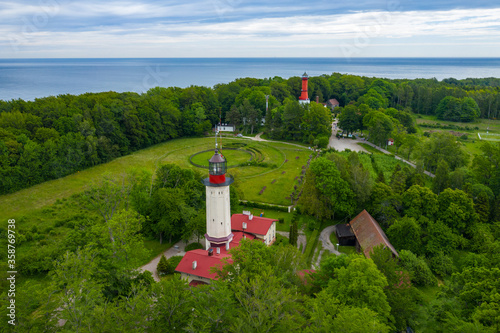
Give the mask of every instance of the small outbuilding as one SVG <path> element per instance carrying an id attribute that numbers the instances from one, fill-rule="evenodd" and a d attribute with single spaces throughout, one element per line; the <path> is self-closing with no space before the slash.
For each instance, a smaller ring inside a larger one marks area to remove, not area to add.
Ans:
<path id="1" fill-rule="evenodd" d="M 326 104 L 327 104 L 328 107 L 332 109 L 332 110 L 340 105 L 338 101 L 339 100 L 333 99 L 329 99 Z"/>
<path id="2" fill-rule="evenodd" d="M 356 238 L 349 225 L 350 224 L 339 224 L 335 226 L 335 231 L 339 245 L 344 246 L 355 246 L 356 244 Z"/>

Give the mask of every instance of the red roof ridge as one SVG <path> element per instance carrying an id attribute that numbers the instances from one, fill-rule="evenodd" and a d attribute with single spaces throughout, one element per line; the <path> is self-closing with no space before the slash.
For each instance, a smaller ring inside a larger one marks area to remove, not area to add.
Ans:
<path id="1" fill-rule="evenodd" d="M 376 220 L 364 209 L 361 213 L 360 213 L 349 223 L 353 232 L 354 233 L 359 244 L 360 244 L 365 255 L 368 259 L 370 257 L 370 253 L 375 246 L 382 244 L 389 248 L 396 256 L 399 256 L 397 252 L 380 226 Z M 369 223 L 363 223 L 366 219 Z M 375 238 L 369 236 L 376 236 L 380 236 Z M 374 232 L 378 235 L 373 235 Z"/>
<path id="2" fill-rule="evenodd" d="M 274 219 L 256 216 L 253 216 L 252 220 L 250 220 L 248 215 L 244 214 L 233 214 L 231 218 L 231 228 L 232 230 L 248 232 L 249 233 L 261 235 L 266 235 L 270 228 L 273 222 L 277 222 L 279 219 Z M 246 228 L 243 230 L 243 222 L 247 223 L 246 224 Z"/>

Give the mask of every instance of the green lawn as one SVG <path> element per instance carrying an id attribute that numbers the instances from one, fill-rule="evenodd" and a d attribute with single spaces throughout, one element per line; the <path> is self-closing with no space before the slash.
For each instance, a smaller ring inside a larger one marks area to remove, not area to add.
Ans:
<path id="1" fill-rule="evenodd" d="M 368 144 L 364 143 L 359 143 L 357 144 L 361 146 L 369 152 L 375 154 L 384 154 L 384 153 L 375 148 Z"/>
<path id="2" fill-rule="evenodd" d="M 144 244 L 145 248 L 149 251 L 149 255 L 144 261 L 141 265 L 144 265 L 148 263 L 152 260 L 157 256 L 167 250 L 171 247 L 173 246 L 173 244 L 166 242 L 165 242 L 161 244 L 160 243 L 158 239 L 150 239 L 148 240 L 144 240 Z"/>
<path id="3" fill-rule="evenodd" d="M 189 156 L 204 150 L 213 149 L 214 144 L 212 138 L 187 138 L 173 140 L 144 149 L 123 157 L 118 158 L 108 163 L 99 165 L 56 180 L 49 181 L 11 194 L 0 196 L 0 218 L 5 221 L 12 218 L 18 219 L 35 210 L 52 205 L 57 201 L 82 192 L 93 182 L 97 182 L 106 174 L 119 178 L 125 176 L 126 172 L 134 168 L 142 168 L 154 173 L 159 164 L 166 163 L 174 163 L 184 168 L 196 169 L 206 174 L 206 169 L 196 167 L 189 162 Z M 290 205 L 290 200 L 285 198 L 293 191 L 294 185 L 299 185 L 295 178 L 300 176 L 303 167 L 306 163 L 310 153 L 309 149 L 277 142 L 259 142 L 246 139 L 237 139 L 225 138 L 222 143 L 223 147 L 238 144 L 246 150 L 252 149 L 266 165 L 262 166 L 247 166 L 228 169 L 228 173 L 235 175 L 238 179 L 246 200 L 285 205 Z M 249 158 L 249 153 L 238 152 L 240 158 Z M 226 150 L 230 164 L 232 153 L 237 151 Z M 259 193 L 263 186 L 267 187 L 260 196 Z"/>
<path id="4" fill-rule="evenodd" d="M 478 119 L 475 121 L 470 123 L 466 123 L 447 121 L 437 120 L 435 116 L 421 116 L 421 118 L 417 118 L 417 125 L 422 124 L 430 124 L 451 125 L 460 126 L 461 129 L 432 128 L 424 127 L 418 127 L 423 132 L 452 132 L 456 135 L 465 134 L 469 137 L 465 140 L 461 139 L 459 141 L 457 135 L 457 141 L 461 142 L 466 152 L 471 156 L 470 163 L 472 162 L 474 155 L 482 153 L 480 149 L 481 145 L 486 141 L 494 143 L 495 142 L 500 141 L 500 121 L 491 119 Z M 480 133 L 483 140 L 480 140 L 478 136 L 478 132 Z M 470 128 L 469 130 L 465 129 L 466 125 Z M 478 126 L 479 130 L 473 128 Z"/>
<path id="5" fill-rule="evenodd" d="M 438 123 L 442 125 L 455 125 L 464 128 L 468 126 L 470 128 L 478 127 L 480 132 L 486 132 L 489 127 L 489 132 L 500 133 L 500 123 L 498 120 L 488 119 L 478 119 L 473 122 L 455 122 L 451 121 L 439 120 L 434 116 L 426 115 L 421 115 L 416 118 L 417 125 L 422 124 L 436 124 Z M 421 128 L 424 130 L 435 130 L 432 128 Z M 477 130 L 472 129 L 468 132 L 477 132 Z"/>
<path id="6" fill-rule="evenodd" d="M 349 254 L 357 253 L 355 246 L 340 246 L 339 245 L 338 250 L 340 253 Z M 335 233 L 331 233 L 330 236 L 330 240 L 331 242 L 335 247 L 338 242 L 338 240 Z"/>
<path id="7" fill-rule="evenodd" d="M 250 161 L 254 157 L 250 151 L 240 150 L 230 150 L 226 149 L 222 152 L 228 164 L 228 167 L 232 167 L 232 166 L 241 164 Z M 214 154 L 214 150 L 210 150 L 191 156 L 191 161 L 196 164 L 208 167 L 208 161 Z"/>

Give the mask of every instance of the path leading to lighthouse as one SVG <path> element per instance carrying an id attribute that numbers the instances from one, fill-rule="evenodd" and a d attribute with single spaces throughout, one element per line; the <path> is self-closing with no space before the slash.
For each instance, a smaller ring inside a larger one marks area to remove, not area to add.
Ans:
<path id="1" fill-rule="evenodd" d="M 185 247 L 187 244 L 183 241 L 179 241 L 173 246 L 167 250 L 160 254 L 148 263 L 138 268 L 140 272 L 149 271 L 151 272 L 155 281 L 161 281 L 157 273 L 156 268 L 163 254 L 167 259 L 174 256 L 184 256 L 185 252 Z M 195 242 L 198 240 L 194 239 L 189 242 Z"/>

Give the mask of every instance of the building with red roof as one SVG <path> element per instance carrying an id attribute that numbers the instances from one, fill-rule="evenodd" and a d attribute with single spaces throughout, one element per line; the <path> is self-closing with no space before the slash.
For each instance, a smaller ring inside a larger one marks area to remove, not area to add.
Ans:
<path id="1" fill-rule="evenodd" d="M 370 254 L 374 247 L 381 245 L 385 248 L 388 248 L 392 252 L 395 257 L 399 256 L 398 253 L 376 220 L 365 210 L 364 210 L 354 218 L 349 224 L 356 238 L 356 249 L 360 252 L 362 251 L 367 258 L 370 258 Z"/>
<path id="2" fill-rule="evenodd" d="M 261 240 L 268 246 L 275 242 L 276 236 L 276 224 L 277 220 L 261 217 L 253 216 L 246 211 L 242 214 L 233 214 L 231 218 L 232 224 L 232 241 L 225 247 L 212 247 L 207 250 L 198 249 L 187 252 L 174 271 L 181 273 L 181 278 L 186 280 L 193 286 L 199 285 L 199 283 L 210 283 L 210 281 L 217 278 L 216 274 L 211 272 L 211 267 L 222 267 L 222 259 L 232 256 L 227 251 L 233 248 L 238 247 L 242 239 L 257 240 Z"/>
<path id="3" fill-rule="evenodd" d="M 216 274 L 211 272 L 212 267 L 221 267 L 225 258 L 231 261 L 228 251 L 232 248 L 239 246 L 241 239 L 260 239 L 267 245 L 271 245 L 276 239 L 276 220 L 262 217 L 255 217 L 248 211 L 230 216 L 230 194 L 229 187 L 233 180 L 225 175 L 227 168 L 227 163 L 223 155 L 216 148 L 214 156 L 209 161 L 209 177 L 203 180 L 206 187 L 206 216 L 207 232 L 205 236 L 205 250 L 198 249 L 187 252 L 174 271 L 181 273 L 181 278 L 187 280 L 193 286 L 205 283 L 217 278 Z"/>
<path id="4" fill-rule="evenodd" d="M 231 220 L 231 228 L 233 231 L 241 231 L 255 236 L 255 238 L 263 240 L 265 244 L 269 246 L 275 241 L 276 235 L 276 222 L 279 220 L 255 216 L 253 216 L 249 211 L 244 211 L 243 214 L 233 214 Z"/>

